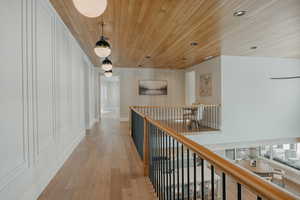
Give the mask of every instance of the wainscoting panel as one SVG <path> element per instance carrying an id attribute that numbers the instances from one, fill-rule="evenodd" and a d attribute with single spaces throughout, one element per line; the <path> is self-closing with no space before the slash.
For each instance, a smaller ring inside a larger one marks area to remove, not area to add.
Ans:
<path id="1" fill-rule="evenodd" d="M 54 92 L 53 88 L 54 84 L 54 57 L 53 53 L 54 41 L 54 16 L 49 7 L 44 1 L 40 1 L 36 0 L 35 3 L 36 10 L 34 23 L 34 30 L 36 31 L 34 34 L 35 38 L 34 42 L 34 56 L 35 84 L 35 95 L 36 108 L 35 112 L 36 128 L 36 148 L 37 158 L 40 154 L 54 139 L 54 117 L 53 113 L 54 103 Z"/>
<path id="2" fill-rule="evenodd" d="M 93 89 L 95 82 L 94 77 L 98 72 L 94 70 L 92 64 L 50 4 L 48 0 L 0 0 L 0 20 L 1 24 L 0 39 L 0 58 L 2 63 L 0 69 L 0 194 L 0 200 L 33 200 L 37 198 L 85 135 L 85 129 L 90 128 L 85 125 L 95 121 L 94 117 L 86 120 L 84 116 L 92 116 L 96 111 L 96 105 L 93 104 L 98 96 Z M 84 89 L 91 91 L 88 96 L 84 95 Z M 89 70 L 88 76 L 84 77 L 84 70 Z M 85 102 L 88 102 L 89 107 L 85 108 Z"/>
<path id="3" fill-rule="evenodd" d="M 27 146 L 28 138 L 26 115 L 27 102 L 26 97 L 26 84 L 25 74 L 27 66 L 25 58 L 23 56 L 26 52 L 24 44 L 24 29 L 25 25 L 23 20 L 24 10 L 26 6 L 25 1 L 19 0 L 2 0 L 0 3 L 0 20 L 1 24 L 0 39 L 0 58 L 1 60 L 0 75 L 0 140 L 0 191 L 15 177 L 20 173 L 24 171 L 28 164 L 28 151 Z M 8 31 L 3 31 L 1 30 L 10 30 Z"/>

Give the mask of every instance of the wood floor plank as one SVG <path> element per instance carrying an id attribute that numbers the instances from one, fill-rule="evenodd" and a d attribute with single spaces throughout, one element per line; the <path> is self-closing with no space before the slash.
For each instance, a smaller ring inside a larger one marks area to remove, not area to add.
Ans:
<path id="1" fill-rule="evenodd" d="M 103 119 L 101 123 L 96 126 L 83 140 L 74 151 L 70 157 L 40 196 L 38 200 L 97 200 L 101 199 L 110 200 L 134 200 L 142 199 L 149 200 L 156 199 L 147 179 L 143 175 L 143 166 L 138 154 L 131 139 L 127 123 L 121 123 L 117 120 L 107 119 Z"/>

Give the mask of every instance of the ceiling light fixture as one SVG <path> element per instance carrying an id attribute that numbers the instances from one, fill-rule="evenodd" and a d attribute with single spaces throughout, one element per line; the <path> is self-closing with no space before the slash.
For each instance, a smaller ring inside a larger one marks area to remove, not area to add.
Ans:
<path id="1" fill-rule="evenodd" d="M 108 58 L 105 58 L 102 63 L 102 69 L 106 71 L 108 71 L 112 70 L 113 66 L 112 65 L 111 59 L 110 61 Z"/>
<path id="2" fill-rule="evenodd" d="M 100 16 L 105 10 L 107 6 L 107 0 L 73 0 L 73 3 L 76 9 L 83 15 L 87 17 L 94 18 Z"/>
<path id="3" fill-rule="evenodd" d="M 147 56 L 144 58 L 149 59 L 151 58 L 151 56 Z"/>
<path id="4" fill-rule="evenodd" d="M 193 46 L 197 46 L 199 44 L 196 42 L 191 42 L 190 45 Z"/>
<path id="5" fill-rule="evenodd" d="M 245 15 L 247 11 L 237 11 L 233 13 L 233 16 L 238 17 Z"/>
<path id="6" fill-rule="evenodd" d="M 105 39 L 103 35 L 103 30 L 104 24 L 103 22 L 101 23 L 102 27 L 102 35 L 100 39 L 96 44 L 94 50 L 96 55 L 100 57 L 101 58 L 108 57 L 111 53 L 111 49 L 110 45 Z"/>
<path id="7" fill-rule="evenodd" d="M 108 78 L 111 77 L 112 77 L 112 70 L 108 70 L 110 71 L 105 71 L 104 74 L 104 76 Z"/>

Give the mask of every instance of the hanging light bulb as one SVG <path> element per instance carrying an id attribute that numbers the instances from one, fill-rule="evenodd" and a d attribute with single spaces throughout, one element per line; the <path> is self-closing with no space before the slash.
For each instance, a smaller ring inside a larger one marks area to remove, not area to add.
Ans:
<path id="1" fill-rule="evenodd" d="M 108 71 L 112 70 L 112 63 L 108 58 L 104 58 L 106 59 L 102 62 L 102 66 L 103 70 Z"/>
<path id="2" fill-rule="evenodd" d="M 97 56 L 101 57 L 102 58 L 107 57 L 111 54 L 111 50 L 110 45 L 104 38 L 103 35 L 100 40 L 97 42 L 95 47 L 94 50 Z"/>
<path id="3" fill-rule="evenodd" d="M 100 39 L 96 44 L 94 50 L 97 56 L 99 56 L 101 58 L 107 57 L 111 54 L 111 50 L 110 45 L 105 39 L 103 35 L 103 28 L 104 24 L 102 21 L 102 35 Z"/>
<path id="4" fill-rule="evenodd" d="M 82 14 L 87 17 L 95 18 L 96 17 L 100 16 L 105 10 L 107 6 L 107 0 L 73 0 L 73 3 L 77 10 Z"/>
<path id="5" fill-rule="evenodd" d="M 109 77 L 107 78 L 112 77 L 112 70 L 108 70 L 110 71 L 105 71 L 104 73 L 105 77 Z"/>

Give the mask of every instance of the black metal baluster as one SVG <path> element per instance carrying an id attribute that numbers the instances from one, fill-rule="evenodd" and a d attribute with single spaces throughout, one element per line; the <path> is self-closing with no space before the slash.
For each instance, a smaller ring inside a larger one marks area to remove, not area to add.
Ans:
<path id="1" fill-rule="evenodd" d="M 197 185 L 197 179 L 196 174 L 197 176 L 196 171 L 197 171 L 196 168 L 197 170 L 196 159 L 196 153 L 193 153 L 193 160 L 194 174 L 194 195 L 193 193 L 194 197 L 193 199 L 196 200 L 197 196 L 197 190 L 196 192 L 197 187 L 196 189 Z"/>
<path id="2" fill-rule="evenodd" d="M 181 176 L 182 180 L 182 198 L 181 199 L 183 200 L 184 198 L 184 147 L 182 143 L 182 149 L 181 147 L 182 151 L 181 153 L 182 167 L 181 165 L 182 169 L 182 178 Z"/>
<path id="3" fill-rule="evenodd" d="M 159 130 L 160 136 L 160 199 L 163 199 L 163 178 L 162 174 L 163 170 L 163 148 L 162 144 L 163 146 L 163 141 L 162 134 L 161 130 Z"/>
<path id="4" fill-rule="evenodd" d="M 177 145 L 177 199 L 179 200 L 180 196 L 179 195 L 180 191 L 179 176 L 179 145 L 178 141 L 176 141 Z"/>
<path id="5" fill-rule="evenodd" d="M 214 200 L 215 198 L 214 185 L 215 187 L 214 183 L 215 179 L 214 181 L 214 167 L 215 166 L 211 165 L 211 199 Z"/>
<path id="6" fill-rule="evenodd" d="M 158 152 L 157 137 L 157 127 L 155 127 L 154 132 L 154 148 L 155 146 L 154 151 L 155 151 L 154 162 L 154 170 L 155 184 L 154 189 L 155 187 L 156 194 L 158 194 L 158 186 L 157 179 L 158 181 L 157 171 L 158 171 L 157 169 L 158 165 L 157 167 L 158 156 Z"/>
<path id="7" fill-rule="evenodd" d="M 157 129 L 157 133 L 156 131 L 157 137 L 157 159 L 156 157 L 157 161 L 157 190 L 158 196 L 159 198 L 160 186 L 160 172 L 159 174 L 160 170 L 159 162 L 160 160 L 160 149 L 159 142 L 159 138 L 158 127 Z"/>
<path id="8" fill-rule="evenodd" d="M 150 131 L 152 132 L 149 132 L 149 135 L 151 135 L 151 144 L 152 148 L 151 146 L 152 151 L 151 156 L 152 172 L 154 189 L 155 189 L 155 135 L 153 133 L 153 128 L 155 128 L 154 125 L 151 125 L 151 129 Z M 149 125 L 148 127 L 150 127 Z"/>
<path id="9" fill-rule="evenodd" d="M 161 154 L 160 149 L 161 151 L 160 144 L 160 134 L 158 128 L 157 129 L 157 138 L 158 154 L 158 159 L 157 157 L 158 165 L 158 172 L 157 170 L 158 176 L 158 183 L 157 181 L 158 187 L 158 197 L 160 200 L 161 194 L 161 189 L 160 174 L 160 169 L 161 171 L 160 166 L 161 158 Z"/>
<path id="10" fill-rule="evenodd" d="M 153 125 L 151 126 L 153 127 L 150 134 L 153 136 L 151 136 L 152 138 L 152 143 L 153 147 L 152 148 L 153 152 L 152 156 L 153 170 L 153 184 L 155 192 L 157 192 L 156 189 L 156 148 L 155 139 L 156 141 L 155 134 L 155 128 L 157 128 Z"/>
<path id="11" fill-rule="evenodd" d="M 171 181 L 172 177 L 172 170 L 171 161 L 172 163 L 171 156 L 171 138 L 169 135 L 169 149 L 168 147 L 169 153 L 169 171 L 168 169 L 169 174 L 168 172 L 169 178 L 169 197 L 170 197 L 169 199 L 171 200 L 172 194 L 172 189 L 171 184 L 172 186 L 172 179 Z"/>
<path id="12" fill-rule="evenodd" d="M 161 190 L 162 194 L 162 198 L 163 200 L 165 199 L 164 194 L 165 196 L 165 187 L 164 172 L 165 168 L 163 167 L 165 167 L 164 162 L 164 148 L 165 144 L 164 139 L 164 135 L 162 131 L 160 131 L 161 135 L 161 156 L 162 154 L 161 159 L 161 180 L 162 192 Z"/>
<path id="13" fill-rule="evenodd" d="M 167 184 L 166 191 L 167 189 L 167 200 L 169 200 L 169 175 L 168 177 L 169 169 L 169 154 L 168 156 L 169 150 L 168 137 L 170 136 L 166 135 L 166 170 L 165 172 Z"/>
<path id="14" fill-rule="evenodd" d="M 173 137 L 172 139 L 172 152 L 173 156 L 172 154 L 173 160 L 173 164 L 172 168 L 173 176 L 173 199 L 175 200 L 175 141 Z"/>
<path id="15" fill-rule="evenodd" d="M 155 155 L 154 137 L 153 133 L 152 132 L 152 131 L 154 127 L 154 125 L 150 124 L 149 123 L 148 129 L 149 127 L 148 134 L 149 132 L 149 137 L 151 137 L 150 139 L 151 151 L 153 151 L 149 154 L 151 155 L 149 158 L 151 163 L 151 167 L 152 181 L 153 185 L 155 185 L 155 178 L 154 174 L 155 170 L 155 165 L 154 161 Z"/>
<path id="16" fill-rule="evenodd" d="M 151 145 L 152 141 L 151 126 L 151 125 L 150 123 L 148 127 L 147 125 L 148 132 L 149 134 L 148 138 L 149 136 L 148 140 L 149 138 L 149 170 L 148 168 L 149 172 L 149 175 L 151 183 L 153 184 L 152 173 L 152 166 L 153 168 L 152 163 L 152 143 Z M 146 127 L 146 124 L 145 125 Z"/>
<path id="17" fill-rule="evenodd" d="M 201 194 L 202 200 L 204 200 L 205 193 L 204 192 L 204 183 L 205 185 L 204 180 L 205 182 L 204 177 L 204 161 L 201 157 Z"/>
<path id="18" fill-rule="evenodd" d="M 241 184 L 239 183 L 237 183 L 237 198 L 238 200 L 242 200 L 242 194 L 241 191 L 242 193 L 241 188 Z"/>
<path id="19" fill-rule="evenodd" d="M 166 135 L 163 131 L 164 137 L 164 174 L 163 172 L 164 178 L 164 199 L 166 199 L 166 194 L 168 198 L 168 191 L 166 189 L 168 185 L 166 178 L 167 178 L 166 174 L 167 164 L 166 160 L 167 158 L 167 151 L 166 153 L 167 144 Z"/>
<path id="20" fill-rule="evenodd" d="M 157 129 L 157 133 L 156 131 L 157 137 L 157 159 L 156 157 L 157 161 L 157 190 L 158 196 L 159 198 L 160 186 L 160 164 L 159 166 L 160 158 L 160 149 L 159 142 L 159 138 L 158 127 Z"/>
<path id="21" fill-rule="evenodd" d="M 224 172 L 222 174 L 222 200 L 226 200 L 226 176 Z"/>
<path id="22" fill-rule="evenodd" d="M 190 199 L 190 171 L 189 166 L 190 168 L 190 164 L 189 161 L 190 163 L 190 159 L 189 155 L 190 157 L 189 153 L 190 151 L 187 147 L 187 185 L 188 183 L 187 188 L 187 194 L 188 200 Z"/>

